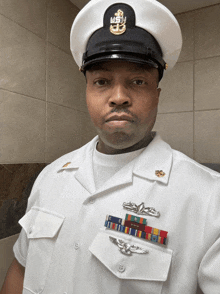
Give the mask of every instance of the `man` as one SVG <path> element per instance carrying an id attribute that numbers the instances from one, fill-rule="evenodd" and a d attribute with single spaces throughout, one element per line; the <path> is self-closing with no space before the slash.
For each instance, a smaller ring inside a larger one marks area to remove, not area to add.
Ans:
<path id="1" fill-rule="evenodd" d="M 23 229 L 14 247 L 15 259 L 9 271 L 2 293 L 54 293 L 99 294 L 103 293 L 130 294 L 157 294 L 192 294 L 197 292 L 198 283 L 204 294 L 220 294 L 220 236 L 220 175 L 204 167 L 179 152 L 174 150 L 159 137 L 151 132 L 156 118 L 160 92 L 158 85 L 167 67 L 172 68 L 178 59 L 181 47 L 181 33 L 176 19 L 165 7 L 155 0 L 128 0 L 118 2 L 114 0 L 91 0 L 89 4 L 79 13 L 74 22 L 71 34 L 71 48 L 76 61 L 87 80 L 87 102 L 89 113 L 99 135 L 78 150 L 65 155 L 46 167 L 39 176 L 35 183 L 29 200 L 26 214 L 19 222 Z"/>

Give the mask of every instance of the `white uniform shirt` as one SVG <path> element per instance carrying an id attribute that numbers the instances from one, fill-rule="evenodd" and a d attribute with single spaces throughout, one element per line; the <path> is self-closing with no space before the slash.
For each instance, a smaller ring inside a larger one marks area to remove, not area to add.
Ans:
<path id="1" fill-rule="evenodd" d="M 26 267 L 23 293 L 62 294 L 195 294 L 198 283 L 205 294 L 220 294 L 220 174 L 202 166 L 181 153 L 174 150 L 157 135 L 144 151 L 137 157 L 121 169 L 100 188 L 96 191 L 93 177 L 92 158 L 93 150 L 97 142 L 97 137 L 80 149 L 65 155 L 49 165 L 42 171 L 35 183 L 29 198 L 26 215 L 19 221 L 23 228 L 18 240 L 14 246 L 15 257 L 22 265 Z M 144 202 L 146 207 L 153 207 L 160 212 L 160 218 L 146 216 L 149 226 L 163 230 L 168 231 L 168 245 L 162 245 L 105 228 L 104 224 L 107 213 L 124 219 L 126 213 L 135 214 L 123 209 L 122 203 L 131 201 L 137 204 Z M 133 254 L 129 256 L 122 254 L 116 245 L 109 240 L 109 236 L 117 237 L 132 245 L 137 245 L 150 252 L 146 254 Z M 161 170 L 165 173 L 165 177 L 156 177 L 155 170 Z"/>

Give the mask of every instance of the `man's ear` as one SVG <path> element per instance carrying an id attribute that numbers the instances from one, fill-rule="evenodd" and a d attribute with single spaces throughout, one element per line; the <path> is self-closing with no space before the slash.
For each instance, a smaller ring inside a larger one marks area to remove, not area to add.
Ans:
<path id="1" fill-rule="evenodd" d="M 85 70 L 83 73 L 85 77 L 86 83 L 87 85 L 87 81 L 86 72 Z"/>
<path id="2" fill-rule="evenodd" d="M 159 104 L 159 100 L 160 94 L 162 90 L 162 89 L 158 87 L 157 90 L 157 94 L 158 102 Z"/>

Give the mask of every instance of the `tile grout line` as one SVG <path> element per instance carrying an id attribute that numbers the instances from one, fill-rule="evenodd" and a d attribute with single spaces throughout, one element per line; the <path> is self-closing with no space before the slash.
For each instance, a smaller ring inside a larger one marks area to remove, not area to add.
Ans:
<path id="1" fill-rule="evenodd" d="M 44 154 L 44 161 L 46 164 L 46 154 L 47 146 L 48 128 L 48 124 L 47 126 L 48 120 L 48 2 L 46 2 L 46 58 L 45 60 L 46 64 L 45 68 L 46 72 L 46 78 L 45 82 L 46 96 L 45 115 L 45 137 Z"/>
<path id="2" fill-rule="evenodd" d="M 219 111 L 220 109 L 220 108 L 216 108 L 214 109 L 207 109 L 199 110 L 195 110 L 195 113 L 199 112 L 203 112 L 214 111 Z"/>
<path id="3" fill-rule="evenodd" d="M 34 164 L 49 164 L 44 162 L 38 161 L 28 161 L 22 162 L 18 161 L 20 162 L 12 162 L 14 163 L 10 162 L 4 162 L 0 164 L 0 166 L 4 166 L 5 168 L 5 165 L 24 165 L 29 164 L 27 165 Z"/>
<path id="4" fill-rule="evenodd" d="M 36 33 L 25 27 L 11 18 L 10 18 L 7 16 L 1 13 L 0 14 L 0 15 L 4 17 L 12 22 L 16 24 L 22 28 L 26 30 L 39 38 L 45 41 L 45 38 L 44 38 Z"/>
<path id="5" fill-rule="evenodd" d="M 57 49 L 58 49 L 64 53 L 70 56 L 72 56 L 72 55 L 71 51 L 70 53 L 68 53 L 63 49 L 62 48 L 57 46 L 57 45 L 54 44 L 49 41 L 47 41 L 49 44 L 53 46 Z"/>
<path id="6" fill-rule="evenodd" d="M 8 92 L 14 94 L 21 95 L 21 96 L 33 99 L 44 102 L 49 104 L 53 104 L 66 108 L 71 109 L 77 111 L 83 112 L 84 113 L 88 113 L 85 111 L 74 108 L 64 105 L 56 103 L 57 102 L 46 101 L 46 98 L 45 100 L 35 97 L 21 93 L 17 92 L 14 92 L 10 90 L 6 89 L 0 87 L 0 90 Z"/>
<path id="7" fill-rule="evenodd" d="M 35 32 L 32 31 L 26 27 L 25 27 L 19 23 L 15 21 L 7 16 L 1 13 L 0 12 L 0 16 L 3 16 L 4 17 L 13 23 L 14 23 L 22 28 L 26 30 L 30 33 L 34 35 L 44 41 L 47 41 L 47 36 L 48 26 L 46 26 L 46 39 L 39 35 Z M 66 51 L 62 48 L 54 44 L 49 41 L 47 42 L 49 43 L 64 53 L 65 53 L 70 56 L 72 56 L 71 52 L 68 52 Z M 47 17 L 46 22 L 48 22 L 48 14 Z"/>
<path id="8" fill-rule="evenodd" d="M 43 99 L 36 97 L 24 94 L 25 93 L 21 93 L 14 91 L 13 91 L 0 87 L 0 90 L 15 94 L 16 94 L 26 97 L 30 98 L 44 102 L 45 102 L 45 99 Z"/>
<path id="9" fill-rule="evenodd" d="M 196 153 L 195 146 L 195 77 L 196 79 L 195 70 L 196 56 L 195 49 L 196 51 L 195 38 L 195 13 L 193 16 L 193 159 L 195 160 Z"/>
<path id="10" fill-rule="evenodd" d="M 220 108 L 215 108 L 217 109 L 206 109 L 198 110 L 184 111 L 168 112 L 158 112 L 158 115 L 165 115 L 174 114 L 189 113 L 205 112 L 214 111 L 220 111 Z M 85 111 L 84 113 L 86 113 Z"/>
<path id="11" fill-rule="evenodd" d="M 195 57 L 194 59 L 190 60 L 185 60 L 178 62 L 177 63 L 177 64 L 188 63 L 196 61 L 208 60 L 209 59 L 219 58 L 220 56 L 220 55 L 216 55 L 214 56 L 210 56 L 206 57 L 198 58 Z"/>
<path id="12" fill-rule="evenodd" d="M 182 15 L 184 14 L 196 12 L 200 10 L 207 9 L 207 8 L 216 6 L 220 5 L 220 3 L 217 3 L 209 5 L 202 7 L 193 9 L 193 10 L 186 11 L 184 12 L 176 13 L 175 16 Z"/>

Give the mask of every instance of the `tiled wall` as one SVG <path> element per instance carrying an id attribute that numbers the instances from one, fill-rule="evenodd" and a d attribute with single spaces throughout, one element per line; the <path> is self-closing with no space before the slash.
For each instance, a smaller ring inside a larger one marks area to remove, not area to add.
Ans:
<path id="1" fill-rule="evenodd" d="M 88 116 L 85 103 L 85 80 L 83 74 L 80 74 L 78 68 L 73 59 L 69 47 L 69 38 L 71 25 L 79 9 L 68 0 L 0 0 L 0 24 L 1 28 L 0 41 L 1 64 L 0 71 L 0 96 L 1 112 L 0 121 L 1 127 L 0 164 L 31 163 L 47 163 L 68 152 L 81 146 L 84 142 L 89 140 L 95 134 L 89 129 L 86 134 L 82 126 L 88 125 Z"/>
<path id="2" fill-rule="evenodd" d="M 220 4 L 193 11 L 177 15 L 183 34 L 183 49 L 179 60 L 174 69 L 166 74 L 160 86 L 162 90 L 160 99 L 159 112 L 155 128 L 172 147 L 183 152 L 200 163 L 220 163 L 220 23 L 219 19 L 220 11 Z"/>

